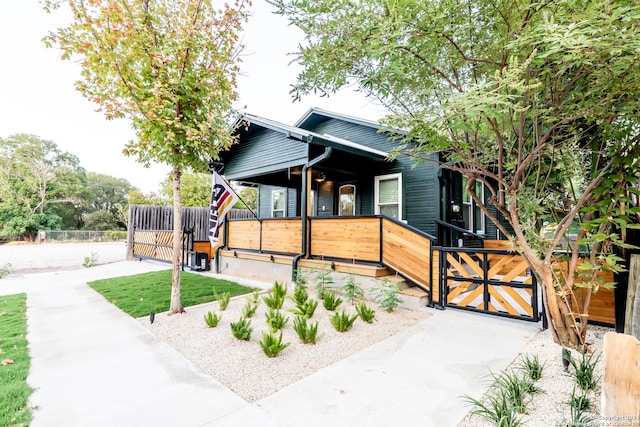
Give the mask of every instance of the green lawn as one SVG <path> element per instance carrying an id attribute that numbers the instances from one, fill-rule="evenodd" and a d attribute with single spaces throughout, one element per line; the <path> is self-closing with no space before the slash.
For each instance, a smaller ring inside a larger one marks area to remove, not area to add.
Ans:
<path id="1" fill-rule="evenodd" d="M 94 281 L 88 283 L 92 288 L 103 295 L 106 299 L 133 317 L 139 317 L 147 315 L 151 312 L 163 312 L 169 310 L 171 290 L 171 270 L 165 270 L 135 275 Z M 215 301 L 214 291 L 219 294 L 228 292 L 233 296 L 249 293 L 254 289 L 232 282 L 187 272 L 181 272 L 181 301 L 184 307 Z"/>
<path id="2" fill-rule="evenodd" d="M 31 414 L 28 408 L 28 398 L 32 391 L 31 387 L 26 382 L 30 365 L 26 335 L 27 331 L 26 316 L 26 293 L 6 296 L 0 296 L 0 361 L 12 361 L 14 363 L 0 364 L 0 426 L 27 426 L 31 419 Z"/>

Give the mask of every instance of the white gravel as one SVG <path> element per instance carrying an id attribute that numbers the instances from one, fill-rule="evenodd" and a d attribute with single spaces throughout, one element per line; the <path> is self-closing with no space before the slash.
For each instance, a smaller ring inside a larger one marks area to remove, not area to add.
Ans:
<path id="1" fill-rule="evenodd" d="M 515 369 L 521 363 L 521 359 L 525 354 L 532 358 L 535 354 L 544 365 L 542 377 L 536 384 L 543 392 L 534 395 L 529 405 L 526 413 L 522 415 L 522 420 L 527 427 L 546 427 L 570 425 L 578 425 L 571 423 L 571 415 L 568 403 L 576 380 L 570 375 L 574 370 L 569 367 L 569 374 L 564 371 L 561 358 L 561 347 L 553 341 L 550 331 L 546 330 L 539 333 L 529 342 L 521 354 L 511 365 L 510 369 Z M 600 357 L 595 369 L 595 376 L 598 380 L 598 386 L 596 390 L 587 392 L 592 406 L 590 415 L 597 422 L 600 405 L 601 393 L 601 380 L 603 372 L 602 353 L 604 334 L 613 329 L 590 325 L 587 334 L 587 341 L 590 345 L 594 360 Z M 458 427 L 481 427 L 494 425 L 477 416 L 468 415 Z M 580 361 L 582 356 L 576 351 L 571 352 L 575 360 Z M 601 425 L 594 421 L 594 426 Z"/>
<path id="2" fill-rule="evenodd" d="M 389 313 L 371 303 L 367 303 L 376 310 L 376 318 L 373 324 L 368 324 L 358 318 L 351 330 L 341 333 L 336 331 L 328 318 L 333 314 L 325 309 L 320 301 L 314 315 L 308 322 L 319 322 L 318 333 L 319 339 L 315 345 L 301 343 L 292 326 L 295 315 L 285 310 L 294 307 L 293 302 L 287 297 L 283 312 L 289 319 L 283 333 L 283 341 L 291 344 L 273 359 L 266 356 L 258 342 L 262 337 L 262 331 L 268 331 L 265 321 L 266 306 L 260 297 L 259 308 L 251 319 L 253 330 L 250 342 L 237 340 L 231 333 L 230 322 L 238 322 L 249 295 L 233 298 L 225 311 L 219 312 L 217 303 L 204 304 L 196 307 L 187 308 L 184 314 L 171 316 L 156 314 L 154 323 L 150 324 L 148 316 L 138 320 L 161 339 L 178 350 L 199 367 L 249 402 L 254 402 L 333 363 L 388 337 L 405 328 L 427 318 L 429 314 L 399 308 Z M 222 314 L 222 319 L 216 328 L 208 328 L 203 317 L 209 310 Z M 352 315 L 356 309 L 346 301 L 337 308 L 340 313 L 344 308 Z M 315 298 L 313 290 L 309 289 L 310 298 Z"/>

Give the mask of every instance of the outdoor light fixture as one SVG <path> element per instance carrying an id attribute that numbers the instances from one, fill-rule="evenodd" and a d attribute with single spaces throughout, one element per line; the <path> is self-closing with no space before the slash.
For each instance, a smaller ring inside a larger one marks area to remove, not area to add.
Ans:
<path id="1" fill-rule="evenodd" d="M 314 180 L 317 182 L 324 182 L 326 180 L 326 176 L 322 171 L 319 176 Z"/>
<path id="2" fill-rule="evenodd" d="M 460 205 L 455 203 L 453 203 L 452 206 L 452 212 L 457 213 L 461 212 L 460 211 Z"/>

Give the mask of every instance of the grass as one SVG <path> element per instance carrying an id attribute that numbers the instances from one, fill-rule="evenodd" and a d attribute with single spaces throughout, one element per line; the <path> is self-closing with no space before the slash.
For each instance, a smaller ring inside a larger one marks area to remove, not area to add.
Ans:
<path id="1" fill-rule="evenodd" d="M 106 279 L 89 282 L 90 286 L 123 311 L 134 317 L 139 317 L 147 315 L 151 312 L 161 312 L 168 311 L 170 305 L 171 287 L 171 270 L 165 270 L 135 275 Z M 184 306 L 190 306 L 217 300 L 215 295 L 220 295 L 227 292 L 232 296 L 250 293 L 253 289 L 233 282 L 187 272 L 181 272 L 181 301 Z"/>
<path id="2" fill-rule="evenodd" d="M 29 371 L 30 361 L 27 344 L 26 334 L 27 330 L 26 319 L 26 294 L 21 294 L 6 296 L 0 296 L 0 360 L 13 360 L 12 364 L 0 365 L 0 415 L 0 426 L 28 426 L 32 417 L 28 407 L 28 398 L 32 391 L 26 380 Z"/>

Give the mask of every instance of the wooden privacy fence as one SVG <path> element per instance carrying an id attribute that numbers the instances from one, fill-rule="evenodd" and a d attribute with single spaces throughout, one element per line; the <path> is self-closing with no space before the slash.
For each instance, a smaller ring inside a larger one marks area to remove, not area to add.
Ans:
<path id="1" fill-rule="evenodd" d="M 170 262 L 172 261 L 173 241 L 173 231 L 160 230 L 156 231 L 134 231 L 133 255 L 140 258 L 147 258 Z M 181 236 L 183 249 L 188 249 L 189 242 L 187 241 L 189 237 L 186 233 Z"/>
<path id="2" fill-rule="evenodd" d="M 384 265 L 400 274 L 437 297 L 438 288 L 431 289 L 433 273 L 437 273 L 437 260 L 434 265 L 431 248 L 434 238 L 426 233 L 390 218 L 381 216 L 355 217 L 308 218 L 307 255 L 312 258 L 374 263 Z M 259 220 L 230 220 L 227 229 L 228 234 L 227 247 L 231 250 L 245 250 L 281 254 L 296 255 L 302 252 L 302 218 L 280 218 Z"/>

